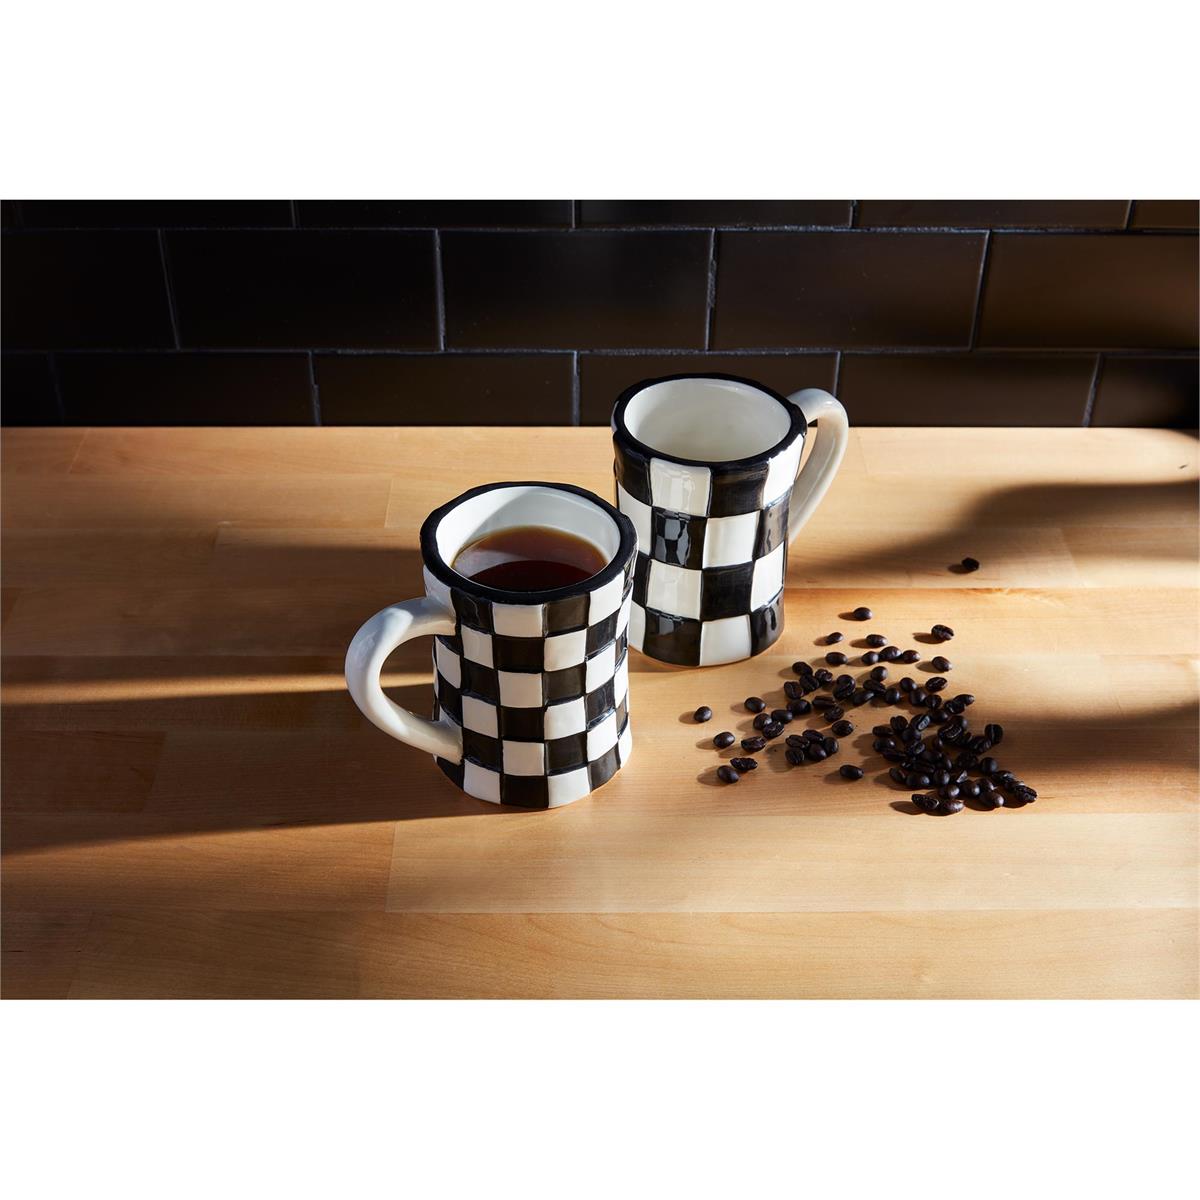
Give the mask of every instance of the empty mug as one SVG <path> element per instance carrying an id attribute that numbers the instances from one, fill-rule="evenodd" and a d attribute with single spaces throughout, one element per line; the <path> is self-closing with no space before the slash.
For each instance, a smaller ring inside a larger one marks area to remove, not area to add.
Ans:
<path id="1" fill-rule="evenodd" d="M 807 389 L 786 397 L 760 384 L 734 376 L 709 374 L 662 377 L 635 384 L 620 395 L 612 415 L 618 508 L 632 520 L 639 539 L 628 642 L 648 656 L 668 663 L 692 666 L 726 663 L 754 656 L 773 644 L 782 631 L 787 548 L 824 496 L 843 458 L 848 438 L 848 420 L 843 406 L 825 390 Z M 802 472 L 798 467 L 809 426 L 816 425 L 812 450 Z"/>
<path id="2" fill-rule="evenodd" d="M 532 809 L 555 807 L 580 799 L 606 782 L 629 758 L 632 746 L 628 707 L 627 639 L 636 539 L 630 520 L 593 493 L 562 483 L 524 482 L 492 484 L 471 489 L 431 513 L 419 533 L 426 596 L 394 604 L 369 619 L 354 637 L 346 657 L 346 680 L 351 695 L 362 712 L 383 732 L 435 756 L 438 766 L 458 787 L 480 800 Z M 529 526 L 561 531 L 585 540 L 600 552 L 604 567 L 577 583 L 542 591 L 507 590 L 483 584 L 456 571 L 452 565 L 462 548 L 499 530 Z M 425 719 L 394 703 L 382 690 L 379 677 L 388 655 L 402 643 L 419 636 L 434 636 L 434 720 Z"/>

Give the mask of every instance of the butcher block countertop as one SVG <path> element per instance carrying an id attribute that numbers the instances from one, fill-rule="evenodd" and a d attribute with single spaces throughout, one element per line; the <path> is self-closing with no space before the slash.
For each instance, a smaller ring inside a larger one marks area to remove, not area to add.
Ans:
<path id="1" fill-rule="evenodd" d="M 569 481 L 612 496 L 611 444 L 606 429 L 8 429 L 3 436 L 3 994 L 8 997 L 1182 997 L 1197 996 L 1197 441 L 1186 433 L 1108 429 L 856 429 L 838 480 L 788 558 L 785 635 L 753 661 L 685 672 L 630 654 L 634 759 L 604 789 L 572 806 L 540 813 L 497 809 L 457 792 L 428 757 L 384 736 L 358 713 L 343 687 L 342 656 L 354 630 L 379 607 L 421 592 L 417 531 L 426 512 L 473 485 L 506 478 Z M 953 661 L 950 692 L 974 692 L 973 725 L 999 720 L 1007 732 L 998 757 L 1041 793 L 1031 807 L 939 817 L 912 813 L 869 746 L 873 709 L 850 712 L 859 728 L 830 763 L 788 770 L 778 749 L 735 787 L 715 783 L 714 732 L 750 726 L 739 701 L 755 693 L 777 703 L 792 660 L 824 655 L 823 635 L 840 628 L 851 643 L 870 630 Z M 403 704 L 430 710 L 430 644 L 418 641 L 395 654 L 385 681 Z M 915 637 L 940 621 L 958 633 L 940 652 Z M 842 761 L 869 767 L 857 784 L 837 777 Z M 866 626 L 838 615 L 864 603 L 876 613 Z M 974 575 L 947 570 L 967 554 L 983 563 Z M 716 714 L 705 727 L 689 720 L 702 702 Z"/>

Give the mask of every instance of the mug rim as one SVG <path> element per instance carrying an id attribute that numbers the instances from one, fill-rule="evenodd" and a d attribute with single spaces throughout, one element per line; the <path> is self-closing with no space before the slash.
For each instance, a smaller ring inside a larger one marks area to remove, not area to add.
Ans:
<path id="1" fill-rule="evenodd" d="M 430 512 L 422 524 L 419 536 L 420 551 L 424 565 L 437 580 L 446 586 L 482 599 L 509 605 L 530 605 L 547 603 L 594 591 L 623 573 L 627 561 L 636 550 L 636 532 L 629 517 L 591 491 L 571 484 L 537 480 L 516 480 L 488 483 L 467 490 Z M 454 570 L 437 548 L 437 529 L 443 519 L 459 505 L 484 493 L 513 487 L 538 487 L 571 493 L 591 503 L 612 519 L 617 528 L 619 540 L 617 550 L 601 570 L 583 580 L 557 588 L 528 591 L 499 588 L 480 583 Z"/>
<path id="2" fill-rule="evenodd" d="M 644 379 L 627 388 L 620 394 L 614 406 L 611 421 L 614 438 L 618 437 L 647 458 L 657 458 L 684 466 L 703 467 L 717 473 L 744 470 L 762 464 L 798 439 L 806 436 L 808 424 L 799 407 L 773 388 L 749 378 L 718 372 L 686 372 Z M 636 395 L 651 385 L 692 379 L 711 379 L 740 384 L 766 395 L 780 404 L 788 411 L 791 423 L 788 432 L 773 445 L 755 454 L 736 459 L 712 460 L 687 458 L 664 451 L 641 441 L 631 433 L 625 419 L 625 412 Z"/>

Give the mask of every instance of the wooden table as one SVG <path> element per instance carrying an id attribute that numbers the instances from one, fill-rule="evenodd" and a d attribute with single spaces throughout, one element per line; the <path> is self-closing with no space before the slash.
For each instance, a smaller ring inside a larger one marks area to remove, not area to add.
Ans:
<path id="1" fill-rule="evenodd" d="M 3 993 L 10 997 L 1178 997 L 1197 995 L 1196 440 L 1182 433 L 1111 429 L 868 429 L 855 431 L 841 476 L 789 559 L 786 634 L 756 661 L 684 673 L 632 655 L 633 763 L 595 797 L 546 814 L 502 811 L 464 797 L 422 756 L 371 728 L 347 698 L 341 674 L 345 644 L 366 615 L 421 588 L 416 533 L 426 511 L 487 479 L 565 479 L 611 494 L 610 440 L 603 429 L 10 430 L 3 435 L 4 866 Z M 914 816 L 869 751 L 869 712 L 830 768 L 786 769 L 777 756 L 734 789 L 716 784 L 712 733 L 749 724 L 737 701 L 752 693 L 775 699 L 794 658 L 819 656 L 824 633 L 882 631 L 904 648 L 937 621 L 954 626 L 952 687 L 978 695 L 970 717 L 1005 724 L 1004 761 L 1041 791 L 1025 810 Z M 400 700 L 424 711 L 430 705 L 428 643 L 396 654 L 388 680 Z M 836 761 L 870 762 L 863 782 L 840 781 Z M 864 602 L 877 614 L 866 628 L 838 616 Z M 703 701 L 717 716 L 701 729 L 685 717 Z M 946 568 L 969 553 L 984 565 L 970 576 Z"/>

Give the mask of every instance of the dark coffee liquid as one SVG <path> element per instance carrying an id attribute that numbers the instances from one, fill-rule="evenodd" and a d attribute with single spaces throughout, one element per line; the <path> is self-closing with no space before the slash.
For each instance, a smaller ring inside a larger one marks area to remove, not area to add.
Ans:
<path id="1" fill-rule="evenodd" d="M 582 538 L 553 528 L 534 526 L 519 526 L 492 532 L 463 548 L 453 562 L 454 569 L 465 576 L 487 586 L 516 591 L 537 591 L 558 588 L 586 580 L 604 567 L 607 559 L 596 546 Z"/>

